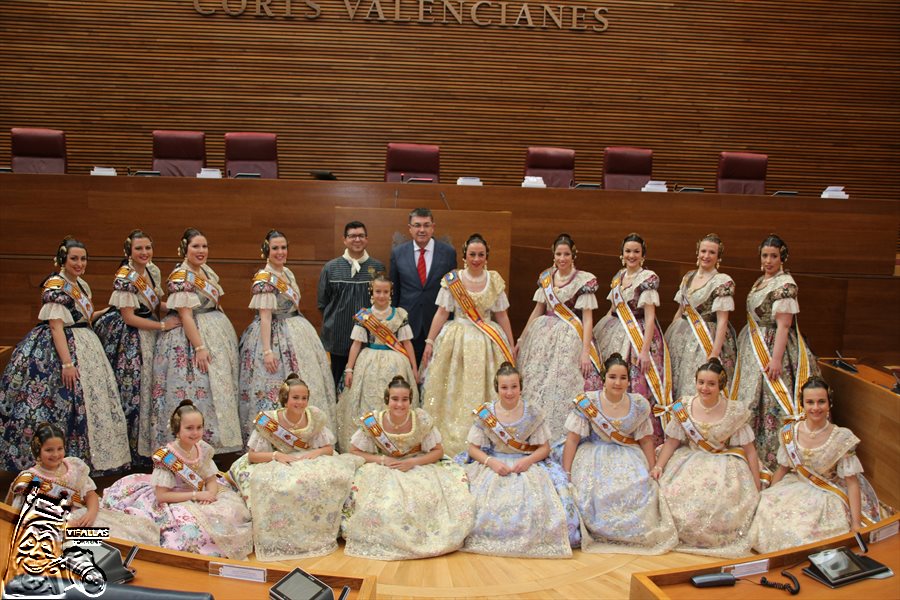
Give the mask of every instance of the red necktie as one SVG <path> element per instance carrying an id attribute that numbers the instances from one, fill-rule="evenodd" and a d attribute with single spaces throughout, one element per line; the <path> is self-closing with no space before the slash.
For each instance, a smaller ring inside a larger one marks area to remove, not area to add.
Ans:
<path id="1" fill-rule="evenodd" d="M 421 283 L 424 287 L 426 280 L 427 276 L 427 272 L 425 258 L 425 250 L 423 247 L 420 251 L 420 255 L 418 260 L 417 267 L 418 272 Z"/>

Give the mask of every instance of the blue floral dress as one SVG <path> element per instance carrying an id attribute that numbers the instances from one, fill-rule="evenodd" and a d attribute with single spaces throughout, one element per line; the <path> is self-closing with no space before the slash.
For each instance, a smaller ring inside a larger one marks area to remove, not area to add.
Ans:
<path id="1" fill-rule="evenodd" d="M 94 322 L 94 329 L 102 344 L 116 378 L 128 429 L 132 463 L 148 465 L 149 447 L 148 422 L 140 423 L 141 406 L 151 404 L 152 375 L 154 351 L 157 335 L 156 331 L 139 329 L 125 324 L 120 308 L 133 308 L 136 316 L 157 321 L 156 311 L 163 293 L 160 286 L 161 276 L 158 268 L 151 263 L 147 265 L 145 275 L 137 276 L 130 262 L 118 270 L 113 283 L 113 290 L 109 301 L 110 309 Z M 151 290 L 156 299 L 155 305 L 138 287 L 137 282 Z M 146 437 L 143 456 L 139 452 L 139 439 L 141 435 Z"/>
<path id="2" fill-rule="evenodd" d="M 499 476 L 489 466 L 469 460 L 466 470 L 477 509 L 475 526 L 467 538 L 463 550 L 485 554 L 523 557 L 562 558 L 571 556 L 571 547 L 580 544 L 579 519 L 573 499 L 568 488 L 568 480 L 560 465 L 549 460 L 544 460 L 533 465 L 525 472 Z M 550 441 L 550 430 L 541 411 L 525 403 L 522 418 L 512 423 L 501 423 L 504 429 L 521 444 L 540 445 Z M 475 423 L 471 426 L 467 441 L 479 447 L 493 459 L 498 460 L 511 467 L 527 453 L 507 445 L 499 436 L 476 417 Z M 489 410 L 494 414 L 495 403 L 488 403 Z"/>
<path id="3" fill-rule="evenodd" d="M 90 328 L 89 317 L 81 306 L 65 289 L 67 282 L 62 276 L 53 276 L 44 283 L 40 321 L 15 348 L 0 381 L 0 463 L 6 471 L 19 472 L 35 463 L 29 444 L 37 425 L 45 421 L 59 426 L 66 434 L 66 455 L 83 459 L 94 474 L 112 472 L 129 464 L 130 456 L 125 420 L 114 375 L 98 338 Z M 80 374 L 71 392 L 62 383 L 62 365 L 53 342 L 49 322 L 54 319 L 62 321 L 71 359 Z M 75 285 L 67 284 L 74 292 L 90 298 L 91 292 L 87 283 L 79 278 Z"/>

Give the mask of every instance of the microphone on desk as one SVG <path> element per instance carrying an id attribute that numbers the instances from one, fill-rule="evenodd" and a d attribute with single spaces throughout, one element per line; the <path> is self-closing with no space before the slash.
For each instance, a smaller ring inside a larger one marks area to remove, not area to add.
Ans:
<path id="1" fill-rule="evenodd" d="M 395 189 L 394 200 L 394 208 L 398 208 L 399 189 Z"/>
<path id="2" fill-rule="evenodd" d="M 440 191 L 440 196 L 445 205 L 447 210 L 451 210 L 450 206 L 443 191 Z"/>

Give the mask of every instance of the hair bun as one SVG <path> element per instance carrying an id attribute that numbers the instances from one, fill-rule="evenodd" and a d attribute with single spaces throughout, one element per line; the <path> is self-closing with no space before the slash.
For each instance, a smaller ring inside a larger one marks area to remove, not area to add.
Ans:
<path id="1" fill-rule="evenodd" d="M 182 407 L 187 406 L 194 406 L 194 405 L 193 401 L 189 399 L 185 399 L 180 402 L 176 408 L 176 410 Z"/>
<path id="2" fill-rule="evenodd" d="M 707 361 L 711 364 L 715 363 L 721 366 L 722 362 L 719 357 L 710 357 Z"/>
<path id="3" fill-rule="evenodd" d="M 394 384 L 397 383 L 407 383 L 408 385 L 408 381 L 401 375 L 395 375 L 391 380 L 389 384 L 389 387 Z"/>
<path id="4" fill-rule="evenodd" d="M 624 360 L 620 352 L 615 352 L 606 357 L 609 359 L 616 358 L 622 360 Z"/>

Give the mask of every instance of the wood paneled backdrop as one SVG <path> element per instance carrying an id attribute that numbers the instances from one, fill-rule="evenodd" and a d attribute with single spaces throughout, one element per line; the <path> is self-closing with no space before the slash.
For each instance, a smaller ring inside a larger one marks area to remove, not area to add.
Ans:
<path id="1" fill-rule="evenodd" d="M 896 199 L 900 183 L 900 77 L 900 6 L 897 2 L 655 1 L 604 1 L 589 5 L 607 7 L 607 32 L 473 25 L 466 9 L 463 24 L 441 24 L 442 0 L 433 2 L 434 24 L 364 21 L 372 1 L 363 0 L 354 21 L 348 18 L 344 0 L 317 0 L 322 15 L 310 21 L 303 1 L 293 0 L 294 19 L 283 17 L 288 0 L 270 0 L 274 18 L 254 17 L 259 0 L 250 0 L 242 17 L 228 17 L 219 0 L 200 0 L 201 8 L 218 8 L 213 16 L 198 15 L 191 0 L 4 1 L 0 17 L 0 127 L 43 126 L 67 130 L 71 173 L 85 173 L 92 165 L 149 168 L 152 128 L 195 129 L 207 132 L 209 165 L 222 167 L 224 131 L 256 130 L 278 132 L 282 176 L 307 179 L 310 169 L 331 169 L 343 180 L 380 180 L 387 141 L 415 141 L 441 144 L 443 181 L 462 175 L 479 176 L 489 185 L 519 183 L 526 145 L 558 145 L 577 149 L 577 180 L 600 181 L 602 150 L 607 145 L 635 145 L 655 149 L 654 178 L 713 189 L 719 150 L 756 150 L 770 155 L 768 190 L 789 189 L 816 195 L 828 184 L 845 184 L 852 197 Z M 402 0 L 403 17 L 416 17 L 418 1 Z M 9 163 L 9 144 L 0 142 L 0 165 Z M 522 2 L 509 2 L 509 13 L 516 15 Z M 388 18 L 395 2 L 382 0 Z M 226 2 L 235 11 L 243 0 Z M 579 0 L 559 0 L 569 8 Z"/>

